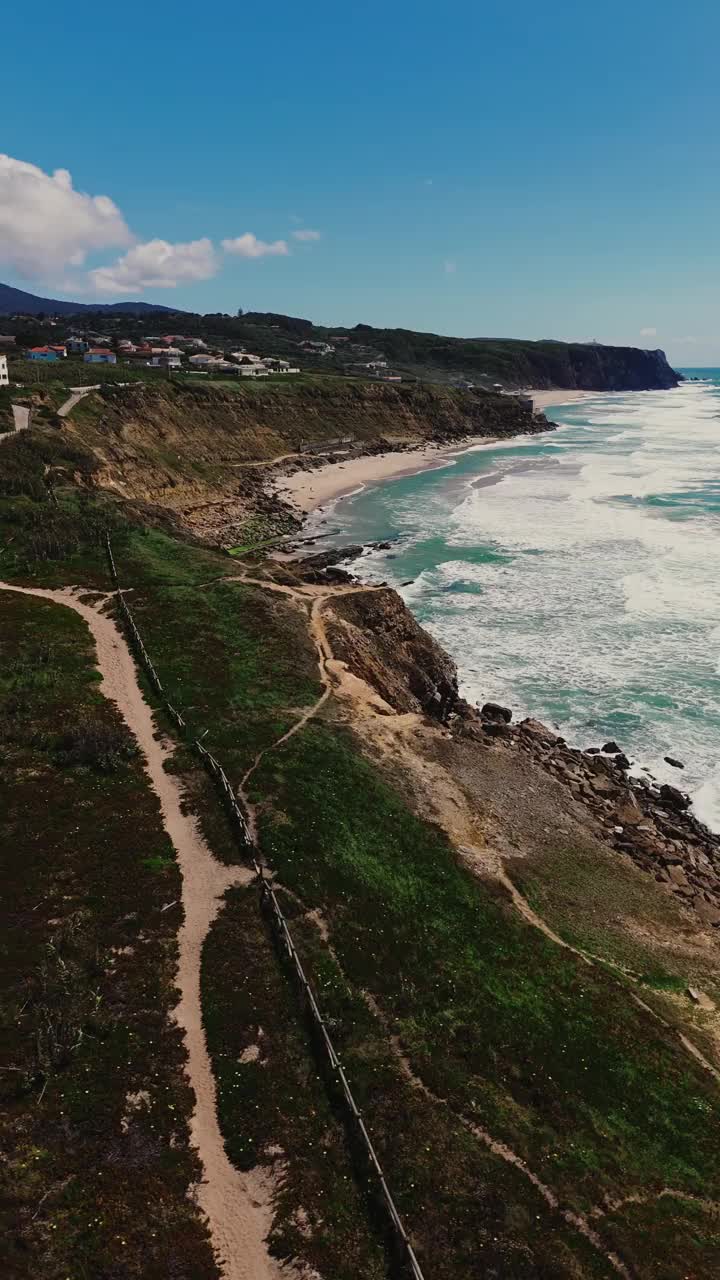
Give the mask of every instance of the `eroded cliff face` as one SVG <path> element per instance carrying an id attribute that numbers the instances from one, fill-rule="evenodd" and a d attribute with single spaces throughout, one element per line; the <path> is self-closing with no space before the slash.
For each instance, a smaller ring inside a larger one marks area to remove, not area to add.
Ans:
<path id="1" fill-rule="evenodd" d="M 282 513 L 282 503 L 268 495 L 264 486 L 271 467 L 292 469 L 316 464 L 324 450 L 331 453 L 341 440 L 345 453 L 367 453 L 461 440 L 473 436 L 508 436 L 546 429 L 550 425 L 525 402 L 512 397 L 440 387 L 398 386 L 328 380 L 328 384 L 230 389 L 180 386 L 108 388 L 84 402 L 83 411 L 64 421 L 62 430 L 93 453 L 100 463 L 95 482 L 129 499 L 169 509 L 188 532 L 228 546 L 238 541 L 243 525 L 256 513 Z M 286 507 L 283 515 L 292 523 L 293 517 Z"/>
<path id="2" fill-rule="evenodd" d="M 456 783 L 465 787 L 471 816 L 495 811 L 496 841 L 511 856 L 518 856 L 514 829 L 522 816 L 526 837 L 541 813 L 551 827 L 564 814 L 574 831 L 625 857 L 685 907 L 696 929 L 720 931 L 720 841 L 689 813 L 687 798 L 674 787 L 659 787 L 628 773 L 630 763 L 613 742 L 604 750 L 584 751 L 571 747 L 552 730 L 532 719 L 513 724 L 511 711 L 489 703 L 480 711 L 458 696 L 457 668 L 451 657 L 422 629 L 394 589 L 369 589 L 353 594 L 337 594 L 326 611 L 326 631 L 334 657 L 344 662 L 351 673 L 368 683 L 396 713 L 421 712 L 446 726 L 442 739 L 418 739 L 414 749 L 426 753 L 431 742 L 435 759 Z M 417 804 L 425 803 L 417 792 Z"/>
<path id="3" fill-rule="evenodd" d="M 594 344 L 570 344 L 563 350 L 557 350 L 555 344 L 548 344 L 547 354 L 539 356 L 538 376 L 544 378 L 543 386 L 560 386 L 585 390 L 622 391 L 668 389 L 677 386 L 680 380 L 668 363 L 664 352 L 660 350 L 653 351 L 627 347 L 617 347 Z M 537 344 L 541 354 L 545 344 Z"/>
<path id="4" fill-rule="evenodd" d="M 327 634 L 335 657 L 344 662 L 353 673 L 366 681 L 398 712 L 422 712 L 443 721 L 457 702 L 457 669 L 452 659 L 430 635 L 421 628 L 400 597 L 393 589 L 386 588 L 354 595 L 340 595 L 335 598 L 326 623 Z"/>

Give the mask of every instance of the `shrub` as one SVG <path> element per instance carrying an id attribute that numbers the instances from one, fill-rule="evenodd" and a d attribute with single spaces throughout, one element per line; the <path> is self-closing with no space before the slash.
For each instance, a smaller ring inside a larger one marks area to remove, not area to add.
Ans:
<path id="1" fill-rule="evenodd" d="M 121 763 L 137 754 L 137 747 L 126 732 L 102 721 L 87 719 L 62 731 L 57 742 L 56 755 L 59 764 L 67 767 L 86 766 L 100 772 L 111 772 L 117 769 Z"/>

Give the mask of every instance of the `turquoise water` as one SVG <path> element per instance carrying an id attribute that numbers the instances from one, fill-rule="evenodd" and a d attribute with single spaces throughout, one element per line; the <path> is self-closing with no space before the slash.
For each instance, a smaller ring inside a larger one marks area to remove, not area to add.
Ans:
<path id="1" fill-rule="evenodd" d="M 666 392 L 616 393 L 548 410 L 560 431 L 466 451 L 437 469 L 382 483 L 341 501 L 315 518 L 335 541 L 395 540 L 390 551 L 365 554 L 353 567 L 365 581 L 385 581 L 398 588 L 413 612 L 457 660 L 463 694 L 471 701 L 493 699 L 557 725 L 573 744 L 589 747 L 614 736 L 637 765 L 690 791 L 698 817 L 720 831 L 720 370 L 691 371 L 703 379 Z M 687 767 L 681 773 L 664 763 L 666 753 L 681 758 Z"/>

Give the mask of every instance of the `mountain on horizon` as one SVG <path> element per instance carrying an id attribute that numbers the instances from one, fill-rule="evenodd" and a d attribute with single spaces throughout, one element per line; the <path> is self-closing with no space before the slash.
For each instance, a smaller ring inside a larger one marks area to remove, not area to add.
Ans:
<path id="1" fill-rule="evenodd" d="M 35 315 L 42 313 L 67 315 L 82 312 L 127 313 L 168 313 L 178 309 L 158 304 L 135 301 L 106 304 L 95 303 L 89 304 L 43 297 L 0 283 L 0 315 L 22 314 Z"/>

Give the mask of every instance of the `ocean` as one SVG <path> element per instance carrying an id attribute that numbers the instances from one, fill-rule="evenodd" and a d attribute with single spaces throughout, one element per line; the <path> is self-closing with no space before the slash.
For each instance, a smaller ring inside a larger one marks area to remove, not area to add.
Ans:
<path id="1" fill-rule="evenodd" d="M 559 431 L 471 449 L 434 470 L 383 482 L 342 500 L 313 517 L 310 525 L 339 542 L 393 541 L 391 550 L 366 553 L 351 567 L 366 582 L 385 581 L 398 589 L 413 613 L 457 661 L 462 694 L 471 702 L 493 700 L 512 707 L 515 719 L 530 714 L 554 726 L 576 747 L 600 746 L 613 737 L 631 758 L 634 766 L 689 792 L 696 815 L 715 831 L 720 830 L 720 369 L 685 370 L 692 380 L 671 391 L 610 394 L 546 410 Z M 683 761 L 682 772 L 664 762 L 667 754 Z"/>

